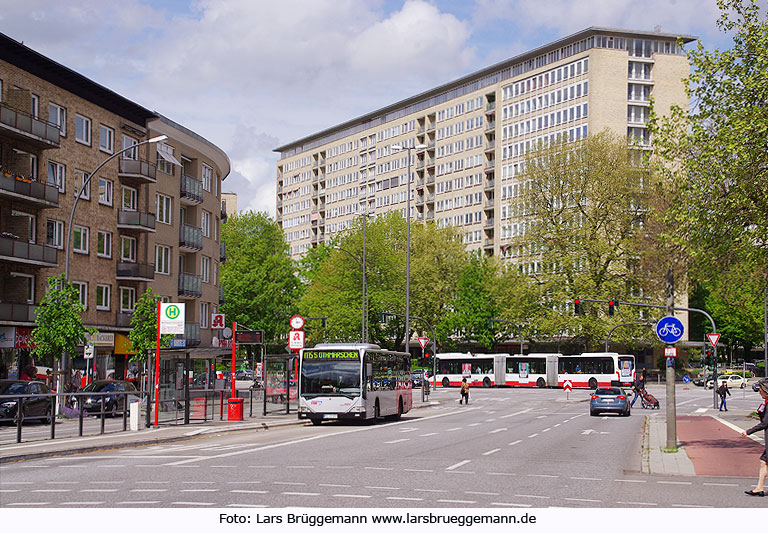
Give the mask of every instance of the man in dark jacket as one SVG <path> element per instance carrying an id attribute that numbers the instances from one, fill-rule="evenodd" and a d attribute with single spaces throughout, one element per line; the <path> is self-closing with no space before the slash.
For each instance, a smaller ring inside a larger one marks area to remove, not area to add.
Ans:
<path id="1" fill-rule="evenodd" d="M 634 396 L 630 403 L 630 407 L 633 407 L 635 402 L 641 394 L 641 392 L 645 387 L 645 383 L 644 376 L 642 373 L 637 375 L 633 386 L 634 386 L 635 395 Z"/>
<path id="2" fill-rule="evenodd" d="M 728 411 L 726 403 L 726 395 L 730 396 L 730 392 L 726 382 L 724 380 L 720 386 L 717 390 L 717 394 L 719 395 L 721 400 L 720 404 L 719 411 L 724 411 L 722 410 Z"/>

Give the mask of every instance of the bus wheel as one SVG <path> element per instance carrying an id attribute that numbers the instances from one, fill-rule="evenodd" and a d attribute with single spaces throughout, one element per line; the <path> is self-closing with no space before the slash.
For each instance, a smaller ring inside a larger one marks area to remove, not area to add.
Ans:
<path id="1" fill-rule="evenodd" d="M 444 377 L 442 381 L 442 387 L 447 388 L 450 386 L 450 383 L 447 377 Z"/>
<path id="2" fill-rule="evenodd" d="M 397 412 L 393 417 L 394 420 L 398 420 L 401 419 L 403 412 L 403 402 L 402 397 L 401 397 L 398 402 Z"/>
<path id="3" fill-rule="evenodd" d="M 590 378 L 589 382 L 588 383 L 589 388 L 594 390 L 595 389 L 597 388 L 598 384 L 595 378 Z"/>
<path id="4" fill-rule="evenodd" d="M 484 388 L 488 388 L 491 386 L 491 382 L 489 378 L 485 377 L 483 381 L 483 386 Z"/>
<path id="5" fill-rule="evenodd" d="M 321 425 L 322 422 L 321 419 L 311 419 L 311 421 L 314 426 L 318 426 Z"/>
<path id="6" fill-rule="evenodd" d="M 380 408 L 378 400 L 377 400 L 374 407 L 374 415 L 373 419 L 374 423 L 377 423 L 380 419 Z"/>
<path id="7" fill-rule="evenodd" d="M 539 378 L 537 381 L 536 385 L 540 388 L 544 388 L 545 386 L 545 382 L 543 378 Z"/>

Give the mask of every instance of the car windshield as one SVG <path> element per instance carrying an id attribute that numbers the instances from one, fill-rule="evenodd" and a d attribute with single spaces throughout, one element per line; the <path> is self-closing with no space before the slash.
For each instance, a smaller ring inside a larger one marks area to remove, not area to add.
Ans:
<path id="1" fill-rule="evenodd" d="M 617 388 L 600 388 L 595 391 L 594 395 L 603 396 L 617 396 L 622 394 L 621 390 Z"/>
<path id="2" fill-rule="evenodd" d="M 303 397 L 314 397 L 319 395 L 356 397 L 360 395 L 360 361 L 341 361 L 305 360 L 302 364 L 301 385 Z M 292 381 L 291 385 L 296 386 Z"/>
<path id="3" fill-rule="evenodd" d="M 0 384 L 0 394 L 6 395 L 17 394 L 26 394 L 26 383 L 12 382 L 7 382 Z"/>
<path id="4" fill-rule="evenodd" d="M 110 382 L 105 383 L 103 382 L 94 382 L 83 388 L 83 392 L 113 392 L 117 390 L 117 384 Z"/>

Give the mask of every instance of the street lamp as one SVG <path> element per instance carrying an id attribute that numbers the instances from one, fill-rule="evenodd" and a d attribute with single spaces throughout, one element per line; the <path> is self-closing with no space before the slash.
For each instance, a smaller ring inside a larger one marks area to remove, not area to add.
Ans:
<path id="1" fill-rule="evenodd" d="M 155 143 L 163 141 L 167 139 L 167 135 L 160 135 L 127 147 L 113 154 L 107 158 L 92 171 L 83 182 L 77 194 L 70 214 L 65 251 L 65 280 L 69 281 L 69 265 L 70 245 L 72 238 L 72 230 L 75 211 L 79 200 L 84 190 L 89 184 L 93 176 L 107 163 L 116 157 L 124 153 L 132 150 L 144 144 Z"/>
<path id="2" fill-rule="evenodd" d="M 408 155 L 407 184 L 407 214 L 406 212 L 407 228 L 406 259 L 406 299 L 405 322 L 405 351 L 410 354 L 410 335 L 409 331 L 410 313 L 410 228 L 410 193 L 411 171 L 411 150 L 416 149 L 424 149 L 428 147 L 422 143 L 414 146 L 392 145 L 391 148 L 394 151 L 406 150 Z"/>
<path id="3" fill-rule="evenodd" d="M 362 306 L 361 329 L 361 343 L 367 342 L 367 329 L 366 325 L 367 313 L 367 288 L 365 271 L 366 271 L 364 259 L 362 262 L 353 254 L 337 245 L 332 248 L 345 253 L 354 259 L 359 265 L 362 271 Z"/>

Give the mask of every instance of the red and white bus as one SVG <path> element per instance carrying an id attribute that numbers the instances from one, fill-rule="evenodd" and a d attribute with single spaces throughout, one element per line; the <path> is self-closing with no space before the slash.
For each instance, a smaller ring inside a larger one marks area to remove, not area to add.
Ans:
<path id="1" fill-rule="evenodd" d="M 476 386 L 488 387 L 505 384 L 503 369 L 505 360 L 510 354 L 483 354 L 468 352 L 464 353 L 441 353 L 436 355 L 435 367 L 436 367 L 435 383 L 446 387 L 460 385 L 465 377 L 470 386 Z"/>

